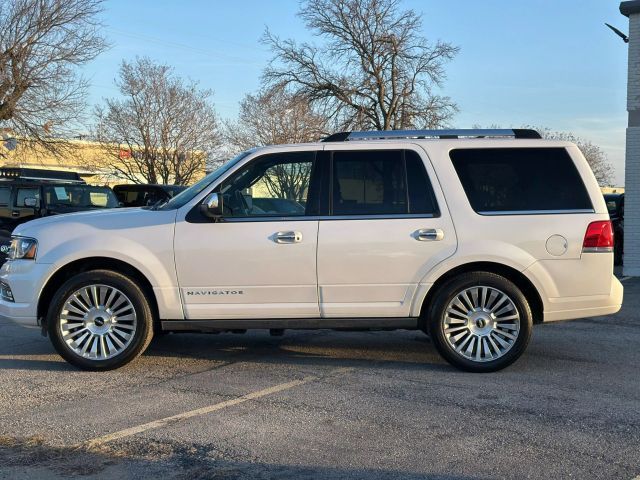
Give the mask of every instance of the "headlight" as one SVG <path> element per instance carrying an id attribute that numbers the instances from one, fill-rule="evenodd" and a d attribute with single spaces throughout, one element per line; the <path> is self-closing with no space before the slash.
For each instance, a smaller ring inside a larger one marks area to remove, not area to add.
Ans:
<path id="1" fill-rule="evenodd" d="M 37 251 L 37 240 L 32 238 L 12 237 L 12 238 L 8 254 L 8 260 L 23 259 L 35 259 Z"/>

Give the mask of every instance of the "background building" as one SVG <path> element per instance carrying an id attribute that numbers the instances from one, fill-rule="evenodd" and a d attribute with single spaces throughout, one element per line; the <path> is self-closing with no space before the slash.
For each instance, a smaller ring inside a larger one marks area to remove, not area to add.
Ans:
<path id="1" fill-rule="evenodd" d="M 108 153 L 103 144 L 85 140 L 52 140 L 56 150 L 55 154 L 39 144 L 31 142 L 27 139 L 18 139 L 17 141 L 7 142 L 0 142 L 0 167 L 16 167 L 74 171 L 79 173 L 89 184 L 112 186 L 118 184 L 134 183 L 129 179 L 125 178 L 118 171 L 116 167 L 117 158 L 126 161 L 133 153 L 127 149 L 115 146 Z M 205 175 L 205 161 L 203 156 L 201 171 L 195 177 L 195 182 Z M 137 182 L 146 183 L 141 175 Z"/>
<path id="2" fill-rule="evenodd" d="M 621 2 L 620 9 L 621 13 L 629 18 L 628 82 L 627 98 L 628 124 L 626 142 L 625 177 L 624 263 L 623 274 L 633 276 L 640 276 L 640 0 Z"/>

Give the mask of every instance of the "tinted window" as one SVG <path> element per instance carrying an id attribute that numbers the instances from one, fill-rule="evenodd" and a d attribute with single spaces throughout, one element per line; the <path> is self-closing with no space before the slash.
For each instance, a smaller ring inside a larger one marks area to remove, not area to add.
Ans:
<path id="1" fill-rule="evenodd" d="M 84 208 L 101 207 L 113 208 L 118 206 L 118 201 L 113 191 L 109 188 L 86 185 L 59 185 L 55 186 L 44 186 L 44 194 L 47 205 L 54 207 Z"/>
<path id="2" fill-rule="evenodd" d="M 39 189 L 35 188 L 17 188 L 16 205 L 18 207 L 24 207 L 24 200 L 27 198 L 39 198 Z"/>
<path id="3" fill-rule="evenodd" d="M 479 213 L 489 212 L 567 210 L 592 210 L 592 205 L 584 184 L 570 156 L 564 148 L 488 148 L 486 149 L 458 149 L 451 152 L 451 158 L 472 208 Z"/>
<path id="4" fill-rule="evenodd" d="M 413 214 L 431 214 L 438 215 L 439 212 L 431 184 L 428 178 L 423 161 L 416 152 L 407 150 L 405 153 L 409 199 L 409 211 Z"/>
<path id="5" fill-rule="evenodd" d="M 437 207 L 431 186 L 422 160 L 418 154 L 412 151 L 402 151 L 385 150 L 381 151 L 353 151 L 333 152 L 332 211 L 334 215 L 373 215 L 412 214 L 437 214 Z"/>
<path id="6" fill-rule="evenodd" d="M 144 205 L 141 199 L 142 195 L 141 192 L 134 190 L 124 188 L 120 188 L 115 191 L 119 201 L 122 202 L 125 207 L 129 207 L 138 206 Z"/>
<path id="7" fill-rule="evenodd" d="M 0 205 L 7 205 L 9 204 L 11 189 L 7 187 L 3 187 L 1 188 L 0 189 Z"/>
<path id="8" fill-rule="evenodd" d="M 221 186 L 220 190 L 223 196 L 224 213 L 226 217 L 292 216 L 300 216 L 313 213 L 318 208 L 308 202 L 308 195 L 311 184 L 311 177 L 315 160 L 315 152 L 292 152 L 266 155 L 250 163 L 236 173 Z"/>
<path id="9" fill-rule="evenodd" d="M 346 151 L 333 153 L 333 181 L 332 210 L 334 215 L 349 215 L 404 214 L 408 213 L 406 179 L 401 151 Z"/>

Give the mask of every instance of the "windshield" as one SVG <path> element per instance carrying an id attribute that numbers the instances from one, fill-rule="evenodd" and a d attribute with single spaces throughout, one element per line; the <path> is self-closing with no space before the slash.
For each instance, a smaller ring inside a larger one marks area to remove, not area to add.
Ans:
<path id="1" fill-rule="evenodd" d="M 52 185 L 43 187 L 45 202 L 48 206 L 79 208 L 111 208 L 118 207 L 119 203 L 117 198 L 113 191 L 108 187 L 104 187 L 85 185 Z"/>
<path id="2" fill-rule="evenodd" d="M 215 170 L 193 185 L 180 193 L 176 195 L 167 202 L 156 207 L 157 209 L 168 210 L 176 209 L 180 208 L 189 202 L 235 165 L 257 149 L 254 148 L 241 153 Z"/>

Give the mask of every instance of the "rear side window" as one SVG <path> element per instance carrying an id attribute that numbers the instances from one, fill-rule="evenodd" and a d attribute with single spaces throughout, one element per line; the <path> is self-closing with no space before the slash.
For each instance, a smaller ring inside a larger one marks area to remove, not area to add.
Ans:
<path id="1" fill-rule="evenodd" d="M 5 205 L 5 206 L 9 204 L 11 189 L 7 187 L 0 187 L 0 205 Z"/>
<path id="2" fill-rule="evenodd" d="M 39 199 L 39 188 L 18 188 L 17 191 L 15 206 L 20 207 L 24 207 L 24 202 L 26 198 L 34 198 Z"/>
<path id="3" fill-rule="evenodd" d="M 392 150 L 385 150 L 369 151 L 342 151 L 333 153 L 332 215 L 383 215 L 406 214 L 437 214 L 437 209 L 433 193 L 424 165 L 418 154 L 412 151 Z"/>
<path id="4" fill-rule="evenodd" d="M 450 156 L 472 208 L 479 213 L 518 213 L 556 211 L 594 210 L 584 184 L 568 152 L 563 148 L 487 148 L 485 149 L 458 149 L 451 151 Z"/>

